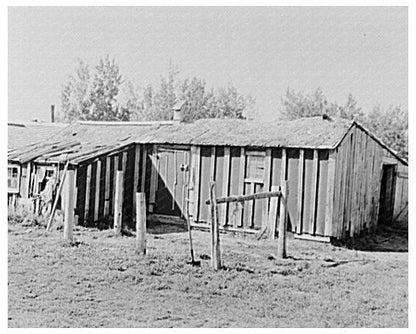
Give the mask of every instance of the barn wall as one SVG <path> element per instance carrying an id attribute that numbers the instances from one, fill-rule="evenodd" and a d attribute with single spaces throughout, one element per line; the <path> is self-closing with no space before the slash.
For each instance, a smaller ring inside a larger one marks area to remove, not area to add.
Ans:
<path id="1" fill-rule="evenodd" d="M 365 231 L 372 230 L 377 227 L 380 202 L 381 179 L 383 166 L 383 163 L 393 164 L 397 164 L 399 170 L 403 170 L 407 168 L 402 163 L 370 136 L 355 125 L 347 134 L 338 148 L 336 154 L 334 193 L 333 230 L 333 236 L 339 238 L 357 235 Z M 407 202 L 407 183 L 397 179 L 395 191 L 396 197 L 400 193 L 400 200 L 394 201 L 395 209 L 395 213 L 405 206 Z M 392 201 L 396 200 L 392 197 Z"/>
<path id="2" fill-rule="evenodd" d="M 77 169 L 76 180 L 77 193 L 76 204 L 76 212 L 79 224 L 86 226 L 112 226 L 113 222 L 116 170 L 124 170 L 123 195 L 123 223 L 131 228 L 134 228 L 134 187 L 141 183 L 134 183 L 136 176 L 140 170 L 135 168 L 136 160 L 136 152 L 138 151 L 138 162 L 140 165 L 140 150 L 136 150 L 135 147 L 130 146 L 115 154 L 109 155 L 102 155 L 93 160 L 80 165 Z M 141 176 L 138 175 L 136 180 L 140 181 Z"/>
<path id="3" fill-rule="evenodd" d="M 254 192 L 270 191 L 272 186 L 280 186 L 283 179 L 288 179 L 289 183 L 288 211 L 289 217 L 288 229 L 293 232 L 321 236 L 331 236 L 332 228 L 332 221 L 328 216 L 332 216 L 331 187 L 333 178 L 328 177 L 330 150 L 298 149 L 286 149 L 282 148 L 249 150 L 245 148 L 229 147 L 214 148 L 210 146 L 200 147 L 200 154 L 192 160 L 191 166 L 194 170 L 195 182 L 195 193 L 191 197 L 195 198 L 193 203 L 195 212 L 192 216 L 193 225 L 208 226 L 209 216 L 209 207 L 204 203 L 209 196 L 209 181 L 213 179 L 216 183 L 216 191 L 217 197 L 224 197 L 234 195 L 249 194 L 254 188 Z M 219 206 L 219 218 L 221 225 L 227 225 L 229 228 L 259 230 L 267 226 L 269 207 L 269 200 L 256 200 L 243 204 L 233 203 Z M 264 174 L 263 183 L 257 183 L 253 189 L 249 182 L 249 155 L 253 150 L 264 156 Z M 195 148 L 190 152 L 196 152 Z"/>

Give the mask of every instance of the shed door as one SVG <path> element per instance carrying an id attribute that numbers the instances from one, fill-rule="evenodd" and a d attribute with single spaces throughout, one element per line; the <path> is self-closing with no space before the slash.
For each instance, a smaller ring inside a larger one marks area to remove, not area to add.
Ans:
<path id="1" fill-rule="evenodd" d="M 381 184 L 380 196 L 379 217 L 379 223 L 381 224 L 386 223 L 390 223 L 393 217 L 394 203 L 394 193 L 395 187 L 396 171 L 397 165 L 387 165 L 383 165 Z"/>
<path id="2" fill-rule="evenodd" d="M 251 194 L 261 192 L 263 191 L 264 183 L 265 156 L 264 152 L 247 151 L 247 162 L 246 175 L 244 181 L 244 194 Z M 243 223 L 245 228 L 260 229 L 262 225 L 261 219 L 262 215 L 262 200 L 255 200 L 253 201 L 248 201 L 244 202 L 244 208 Z"/>
<path id="3" fill-rule="evenodd" d="M 187 205 L 186 197 L 189 175 L 190 151 L 187 149 L 178 149 L 158 148 L 158 180 L 156 194 L 156 198 L 155 213 L 159 214 L 186 217 Z"/>

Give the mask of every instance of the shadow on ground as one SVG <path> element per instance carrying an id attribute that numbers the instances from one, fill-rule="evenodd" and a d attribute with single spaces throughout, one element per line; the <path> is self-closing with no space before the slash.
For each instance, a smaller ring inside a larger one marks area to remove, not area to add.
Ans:
<path id="1" fill-rule="evenodd" d="M 147 224 L 147 233 L 155 235 L 165 234 L 186 232 L 188 228 L 184 225 L 165 224 L 155 221 L 148 221 Z"/>
<path id="2" fill-rule="evenodd" d="M 364 251 L 383 252 L 408 252 L 408 232 L 407 228 L 395 228 L 387 226 L 382 226 L 374 233 L 361 236 L 332 242 L 334 245 L 351 249 Z"/>

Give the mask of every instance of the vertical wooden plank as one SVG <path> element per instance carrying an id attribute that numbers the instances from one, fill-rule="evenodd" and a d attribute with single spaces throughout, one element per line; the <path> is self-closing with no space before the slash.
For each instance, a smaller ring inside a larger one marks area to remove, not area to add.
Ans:
<path id="1" fill-rule="evenodd" d="M 282 148 L 281 166 L 280 183 L 280 187 L 286 181 L 287 177 L 287 153 L 285 148 Z M 279 221 L 279 225 L 281 221 L 281 219 L 280 218 Z M 281 207 L 281 201 L 280 203 L 280 209 Z"/>
<path id="2" fill-rule="evenodd" d="M 156 185 L 157 179 L 157 169 L 156 171 L 158 157 L 157 159 L 157 148 L 156 144 L 154 145 L 153 146 L 153 150 L 151 160 L 152 161 L 151 168 L 151 179 L 150 184 L 149 213 L 153 213 L 155 203 L 156 199 L 156 189 L 157 183 Z"/>
<path id="3" fill-rule="evenodd" d="M 191 159 L 189 173 L 188 196 L 189 198 L 187 207 L 188 209 L 188 215 L 189 219 L 193 224 L 195 221 L 195 216 L 194 218 L 195 208 L 195 167 L 196 161 L 195 163 L 196 158 L 195 154 L 196 150 L 196 146 L 191 146 L 190 153 L 191 151 Z M 167 175 L 167 172 L 165 172 L 165 175 Z"/>
<path id="4" fill-rule="evenodd" d="M 281 174 L 280 178 L 281 186 L 287 178 L 287 156 L 286 149 L 284 148 L 282 148 L 282 159 Z"/>
<path id="5" fill-rule="evenodd" d="M 78 167 L 76 167 L 74 174 L 74 210 L 77 210 L 78 192 L 78 180 L 77 182 L 78 174 Z M 78 217 L 77 213 L 74 217 L 74 222 L 75 226 L 78 225 Z"/>
<path id="6" fill-rule="evenodd" d="M 277 211 L 279 203 L 279 197 L 272 197 L 270 203 L 270 211 L 268 219 L 269 229 L 270 233 L 270 237 L 273 241 L 275 238 L 276 233 L 277 217 Z M 271 191 L 277 191 L 279 190 L 279 186 L 275 185 L 271 186 Z"/>
<path id="7" fill-rule="evenodd" d="M 334 193 L 335 171 L 335 151 L 333 150 L 329 152 L 328 164 L 327 181 L 326 203 L 325 210 L 325 225 L 324 236 L 332 236 L 332 222 L 334 203 Z"/>
<path id="8" fill-rule="evenodd" d="M 104 202 L 104 217 L 107 217 L 109 213 L 110 197 L 110 186 L 111 166 L 111 157 L 107 156 L 106 158 L 105 169 L 105 184 L 104 189 L 105 193 Z"/>
<path id="9" fill-rule="evenodd" d="M 299 161 L 298 170 L 298 188 L 297 186 L 298 198 L 297 196 L 298 201 L 297 204 L 298 218 L 296 226 L 296 233 L 298 234 L 302 234 L 302 228 L 303 210 L 304 188 L 304 163 L 305 165 L 304 149 L 300 149 Z"/>
<path id="10" fill-rule="evenodd" d="M 137 209 L 136 214 L 137 215 L 136 220 L 136 253 L 139 255 L 146 255 L 146 206 L 145 193 L 141 193 L 137 192 L 136 195 L 136 205 Z"/>
<path id="11" fill-rule="evenodd" d="M 279 228 L 278 243 L 278 247 L 277 258 L 281 259 L 286 258 L 286 243 L 287 221 L 287 216 L 288 212 L 287 207 L 289 191 L 288 187 L 289 185 L 288 181 L 284 181 L 281 186 L 282 196 L 280 196 L 281 202 L 280 219 Z"/>
<path id="12" fill-rule="evenodd" d="M 139 176 L 140 166 L 140 157 L 141 153 L 140 146 L 141 145 L 137 144 L 135 146 L 135 150 L 134 169 L 134 174 L 133 179 L 134 177 L 133 184 L 134 184 L 133 189 L 134 193 L 140 192 L 139 191 L 138 186 L 140 175 Z M 136 201 L 134 201 L 134 210 L 136 210 Z"/>
<path id="13" fill-rule="evenodd" d="M 74 201 L 75 179 L 75 174 L 74 170 L 67 170 L 66 174 L 65 191 L 64 190 L 66 201 L 65 200 L 64 217 L 64 240 L 69 242 L 73 242 L 73 237 L 74 215 L 74 207 L 75 203 Z"/>
<path id="14" fill-rule="evenodd" d="M 351 141 L 349 136 L 344 146 L 343 154 L 342 167 L 343 171 L 342 172 L 343 185 L 341 189 L 341 197 L 339 205 L 340 205 L 340 211 L 338 215 L 340 217 L 339 232 L 338 236 L 343 237 L 346 231 L 348 223 L 346 219 L 347 199 L 348 194 L 349 178 L 348 178 L 350 167 L 350 158 L 349 158 L 351 150 Z"/>
<path id="15" fill-rule="evenodd" d="M 99 217 L 99 212 L 100 194 L 100 190 L 101 170 L 101 160 L 99 159 L 96 163 L 96 171 L 95 190 L 95 194 L 94 213 L 94 220 L 95 222 L 98 221 Z"/>
<path id="16" fill-rule="evenodd" d="M 135 148 L 134 171 L 133 174 L 133 194 L 135 194 L 139 191 L 138 187 L 139 179 L 140 159 L 140 153 L 141 155 L 140 149 L 140 145 L 136 143 Z M 137 200 L 135 200 L 135 196 L 133 196 L 133 216 L 135 220 L 137 217 L 136 213 L 137 211 Z"/>
<path id="17" fill-rule="evenodd" d="M 114 163 L 113 177 L 113 181 L 112 198 L 112 210 L 114 216 L 115 201 L 116 185 L 116 180 L 117 172 L 119 169 L 119 156 L 117 155 L 115 155 L 113 159 Z"/>
<path id="18" fill-rule="evenodd" d="M 267 192 L 270 191 L 271 176 L 272 156 L 272 151 L 270 148 L 266 150 L 265 162 L 264 169 L 264 180 L 263 191 Z M 269 207 L 270 200 L 268 199 L 263 199 L 262 202 L 262 230 L 266 229 L 268 225 Z"/>
<path id="19" fill-rule="evenodd" d="M 225 147 L 224 150 L 224 157 L 223 176 L 224 180 L 223 184 L 222 195 L 224 197 L 228 197 L 229 195 L 230 171 L 231 164 L 230 147 Z M 227 224 L 228 219 L 227 215 L 228 211 L 228 203 L 222 204 L 220 217 L 221 219 L 221 225 L 224 226 Z"/>
<path id="20" fill-rule="evenodd" d="M 352 202 L 354 187 L 354 167 L 356 147 L 356 130 L 354 127 L 353 131 L 350 149 L 347 159 L 349 165 L 349 169 L 347 175 L 348 180 L 347 187 L 347 193 L 345 210 L 344 214 L 346 218 L 345 221 L 346 225 L 344 228 L 349 231 L 351 237 L 353 234 L 354 227 L 351 223 L 351 214 L 353 209 L 352 206 Z"/>
<path id="21" fill-rule="evenodd" d="M 116 235 L 121 235 L 122 225 L 122 212 L 123 196 L 122 198 L 123 190 L 123 171 L 118 171 L 116 172 L 115 193 L 114 214 L 114 231 Z"/>
<path id="22" fill-rule="evenodd" d="M 30 191 L 31 171 L 32 164 L 30 161 L 27 165 L 26 176 L 26 185 L 25 194 L 24 198 L 29 198 Z"/>
<path id="23" fill-rule="evenodd" d="M 245 149 L 246 148 L 242 147 L 240 153 L 240 163 L 239 174 L 239 178 L 238 183 L 239 181 L 238 195 L 243 195 L 244 193 L 244 188 L 245 170 L 246 160 Z M 233 227 L 237 228 L 242 222 L 243 217 L 242 210 L 242 205 L 238 204 L 235 204 L 239 206 L 236 213 L 235 226 Z"/>
<path id="24" fill-rule="evenodd" d="M 215 177 L 216 159 L 216 148 L 214 145 L 211 149 L 211 153 L 210 168 L 210 182 L 215 181 Z"/>
<path id="25" fill-rule="evenodd" d="M 199 219 L 199 214 L 200 210 L 199 207 L 200 203 L 199 202 L 201 179 L 200 175 L 201 171 L 201 149 L 198 145 L 195 149 L 195 161 L 194 182 L 194 220 L 196 223 Z"/>
<path id="26" fill-rule="evenodd" d="M 142 169 L 141 180 L 141 184 L 140 191 L 145 193 L 145 189 L 146 173 L 146 168 L 147 152 L 147 148 L 144 144 L 143 146 L 142 153 Z"/>
<path id="27" fill-rule="evenodd" d="M 349 223 L 350 237 L 354 236 L 356 228 L 357 220 L 357 210 L 355 201 L 357 196 L 356 191 L 357 193 L 357 180 L 358 168 L 357 164 L 360 140 L 359 139 L 359 132 L 355 127 L 354 131 L 353 150 L 352 158 L 350 156 L 351 164 L 351 175 L 350 173 L 351 180 L 350 195 L 348 215 L 349 215 L 349 220 L 348 218 Z"/>
<path id="28" fill-rule="evenodd" d="M 247 212 L 244 212 L 243 223 L 243 227 L 246 228 L 250 228 L 254 225 L 253 218 L 253 210 L 254 200 L 250 200 L 245 202 L 244 203 L 244 210 Z M 255 184 L 256 183 L 252 182 L 248 184 L 248 194 L 254 194 L 255 192 Z"/>
<path id="29" fill-rule="evenodd" d="M 315 233 L 316 213 L 316 207 L 318 179 L 318 161 L 319 163 L 318 156 L 318 150 L 314 149 L 313 163 L 312 182 L 311 198 L 310 209 L 310 220 L 309 224 L 310 228 L 309 230 L 312 235 L 316 234 Z"/>
<path id="30" fill-rule="evenodd" d="M 91 174 L 92 166 L 90 163 L 87 167 L 86 187 L 85 194 L 85 200 L 84 219 L 84 223 L 88 222 L 89 214 L 90 199 L 91 179 Z"/>

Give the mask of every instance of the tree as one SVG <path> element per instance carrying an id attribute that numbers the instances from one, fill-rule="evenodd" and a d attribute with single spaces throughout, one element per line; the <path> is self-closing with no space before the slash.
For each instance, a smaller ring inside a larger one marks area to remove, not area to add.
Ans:
<path id="1" fill-rule="evenodd" d="M 329 103 L 327 99 L 324 95 L 321 88 L 316 89 L 316 91 L 312 94 L 305 95 L 301 92 L 297 92 L 288 88 L 286 92 L 285 99 L 282 100 L 283 108 L 280 112 L 284 119 L 292 120 L 303 117 L 310 117 L 319 115 L 326 114 L 330 116 L 334 116 L 337 112 L 337 105 L 333 103 Z"/>
<path id="2" fill-rule="evenodd" d="M 394 150 L 403 158 L 407 160 L 408 158 L 408 110 L 398 106 L 394 107 L 392 106 L 386 109 L 382 109 L 379 105 L 374 107 L 371 113 L 369 113 L 365 120 L 364 125 L 382 140 L 386 145 Z"/>
<path id="3" fill-rule="evenodd" d="M 63 85 L 61 94 L 62 110 L 65 120 L 72 121 L 76 119 L 81 120 L 102 120 L 106 121 L 121 120 L 125 121 L 130 119 L 130 109 L 119 105 L 117 101 L 117 96 L 122 82 L 122 78 L 119 72 L 119 68 L 114 59 L 110 60 L 109 55 L 104 59 L 100 59 L 99 63 L 95 68 L 94 76 L 92 78 L 88 66 L 80 60 L 79 61 L 75 76 L 70 76 L 68 82 Z"/>
<path id="4" fill-rule="evenodd" d="M 186 101 L 184 108 L 184 122 L 191 122 L 201 118 L 205 118 L 209 115 L 209 111 L 213 109 L 214 97 L 213 89 L 209 90 L 206 88 L 206 84 L 204 80 L 195 77 L 191 79 L 189 77 L 183 81 L 180 87 L 180 91 L 177 97 L 182 101 Z"/>
<path id="5" fill-rule="evenodd" d="M 150 85 L 143 89 L 130 85 L 129 94 L 127 105 L 134 110 L 134 118 L 141 120 L 168 120 L 172 119 L 172 109 L 176 102 L 181 101 L 186 102 L 184 108 L 184 122 L 191 122 L 203 118 L 242 118 L 254 108 L 254 101 L 251 97 L 240 94 L 234 86 L 229 85 L 225 88 L 219 88 L 215 94 L 214 89 L 208 89 L 205 80 L 195 77 L 179 80 L 178 76 L 179 72 L 171 66 L 166 76 L 161 76 L 159 85 L 155 89 Z"/>
<path id="6" fill-rule="evenodd" d="M 75 119 L 79 119 L 81 115 L 87 114 L 91 105 L 90 96 L 91 86 L 91 77 L 89 67 L 82 60 L 78 59 L 78 66 L 75 75 L 69 76 L 68 82 L 62 86 L 61 95 L 61 99 L 63 116 L 66 121 L 71 121 Z"/>
<path id="7" fill-rule="evenodd" d="M 297 92 L 288 88 L 285 97 L 282 101 L 283 109 L 279 110 L 282 117 L 289 120 L 304 117 L 308 117 L 319 116 L 325 114 L 329 116 L 339 117 L 347 119 L 363 120 L 365 116 L 360 107 L 358 107 L 356 99 L 350 94 L 348 95 L 346 103 L 343 105 L 339 105 L 335 102 L 329 102 L 327 98 L 323 93 L 321 88 L 316 89 L 314 93 L 305 95 L 301 92 Z"/>

